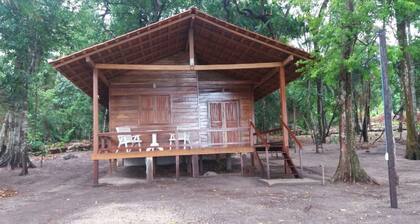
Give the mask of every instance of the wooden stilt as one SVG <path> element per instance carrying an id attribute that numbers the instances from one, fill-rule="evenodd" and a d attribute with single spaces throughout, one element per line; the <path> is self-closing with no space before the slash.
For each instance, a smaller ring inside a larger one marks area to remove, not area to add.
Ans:
<path id="1" fill-rule="evenodd" d="M 256 165 L 255 167 L 255 153 L 250 153 L 251 163 L 252 168 L 255 169 Z"/>
<path id="2" fill-rule="evenodd" d="M 185 156 L 185 161 L 187 165 L 187 173 L 190 177 L 192 174 L 192 168 L 191 170 L 192 164 L 191 165 L 192 161 L 192 156 L 187 156 L 186 158 Z"/>
<path id="3" fill-rule="evenodd" d="M 157 161 L 157 157 L 153 157 L 153 176 L 156 176 L 156 171 L 157 169 L 156 168 L 157 164 L 156 159 Z"/>
<path id="4" fill-rule="evenodd" d="M 198 155 L 193 155 L 192 158 L 192 175 L 194 178 L 199 177 L 199 170 Z"/>
<path id="5" fill-rule="evenodd" d="M 179 170 L 180 166 L 179 168 L 180 162 L 180 156 L 175 156 L 176 164 L 176 179 L 179 179 L 180 175 L 180 168 Z"/>
<path id="6" fill-rule="evenodd" d="M 153 173 L 154 173 L 153 168 L 153 157 L 147 157 L 146 160 L 146 170 L 147 182 L 150 183 L 152 182 L 154 178 Z"/>
<path id="7" fill-rule="evenodd" d="M 99 181 L 98 183 L 99 175 L 99 162 L 98 160 L 94 160 L 93 163 L 93 183 L 94 185 L 98 185 Z"/>
<path id="8" fill-rule="evenodd" d="M 108 174 L 111 175 L 112 174 L 113 164 L 111 159 L 109 159 L 109 167 Z"/>
<path id="9" fill-rule="evenodd" d="M 243 155 L 244 154 L 240 153 L 240 161 L 241 171 L 241 175 L 244 176 L 244 160 Z"/>
<path id="10" fill-rule="evenodd" d="M 232 159 L 230 154 L 227 154 L 226 157 L 226 170 L 228 171 L 232 171 Z"/>
<path id="11" fill-rule="evenodd" d="M 118 163 L 117 159 L 113 159 L 113 169 L 116 170 L 117 170 L 118 164 Z"/>
<path id="12" fill-rule="evenodd" d="M 199 157 L 199 172 L 201 176 L 204 172 L 203 167 L 203 157 L 201 154 Z"/>
<path id="13" fill-rule="evenodd" d="M 268 150 L 269 152 L 269 148 L 267 145 L 265 148 L 266 164 L 266 171 L 267 179 L 270 179 L 271 178 L 270 173 L 270 164 L 269 155 Z"/>

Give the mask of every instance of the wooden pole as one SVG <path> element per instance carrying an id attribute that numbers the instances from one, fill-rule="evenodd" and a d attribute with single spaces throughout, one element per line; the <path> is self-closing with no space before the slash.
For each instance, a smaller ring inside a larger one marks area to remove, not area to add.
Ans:
<path id="1" fill-rule="evenodd" d="M 179 164 L 180 166 L 180 157 L 178 154 L 176 157 L 175 155 L 176 165 L 176 179 L 179 179 L 180 175 Z"/>
<path id="2" fill-rule="evenodd" d="M 244 158 L 242 153 L 240 153 L 240 160 L 241 172 L 241 176 L 244 176 Z"/>
<path id="3" fill-rule="evenodd" d="M 270 179 L 271 178 L 270 171 L 270 166 L 269 162 L 270 164 L 268 149 L 269 151 L 269 148 L 267 144 L 265 147 L 266 166 L 266 171 L 267 179 Z"/>
<path id="4" fill-rule="evenodd" d="M 382 93 L 384 105 L 384 118 L 385 122 L 386 142 L 386 150 L 387 150 L 385 158 L 388 160 L 388 174 L 389 180 L 390 200 L 391 208 L 398 208 L 397 193 L 397 188 L 396 190 L 397 182 L 397 175 L 395 167 L 395 161 L 394 140 L 392 126 L 392 104 L 390 95 L 390 91 L 388 81 L 388 73 L 387 69 L 388 63 L 387 55 L 386 42 L 385 30 L 381 30 L 379 33 L 380 49 L 381 72 L 382 82 Z"/>
<path id="5" fill-rule="evenodd" d="M 192 155 L 192 175 L 194 178 L 199 177 L 199 168 L 198 155 Z"/>
<path id="6" fill-rule="evenodd" d="M 176 162 L 176 179 L 179 179 L 180 175 L 180 156 L 178 155 L 175 156 Z M 178 139 L 179 135 L 178 130 L 177 128 L 175 131 L 175 149 L 178 150 L 179 148 L 179 144 Z"/>
<path id="7" fill-rule="evenodd" d="M 283 147 L 282 149 L 285 153 L 289 154 L 289 133 L 286 127 L 284 127 L 285 126 L 280 123 L 282 122 L 287 125 L 288 124 L 287 109 L 286 98 L 286 94 L 285 71 L 285 67 L 280 65 L 279 70 L 279 96 L 280 100 L 281 114 L 279 122 L 281 126 L 283 126 Z M 284 160 L 284 168 L 286 174 L 287 172 L 287 162 L 288 161 Z"/>
<path id="8" fill-rule="evenodd" d="M 93 69 L 93 94 L 92 98 L 93 124 L 93 128 L 92 126 L 93 132 L 93 153 L 96 154 L 98 153 L 99 141 L 98 135 L 99 133 L 99 118 L 98 120 L 99 112 L 99 104 L 98 100 L 99 96 L 98 91 L 98 69 Z M 93 181 L 94 185 L 97 185 L 99 181 L 98 182 L 99 176 L 99 161 L 94 159 L 93 164 Z"/>
<path id="9" fill-rule="evenodd" d="M 152 182 L 154 178 L 154 170 L 153 157 L 146 157 L 145 162 L 146 160 L 146 175 L 147 183 L 152 183 Z"/>

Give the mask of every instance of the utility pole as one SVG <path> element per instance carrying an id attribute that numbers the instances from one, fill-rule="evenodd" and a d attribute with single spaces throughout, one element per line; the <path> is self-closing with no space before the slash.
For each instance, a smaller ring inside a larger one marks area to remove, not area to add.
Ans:
<path id="1" fill-rule="evenodd" d="M 390 93 L 389 85 L 388 80 L 388 71 L 387 67 L 388 63 L 387 55 L 386 42 L 385 29 L 381 29 L 378 34 L 379 35 L 380 55 L 381 73 L 382 81 L 382 93 L 384 105 L 384 113 L 386 140 L 386 151 L 385 158 L 388 163 L 388 176 L 389 180 L 390 200 L 391 208 L 398 208 L 397 193 L 397 176 L 395 166 L 395 161 L 394 140 L 392 126 L 392 109 Z"/>

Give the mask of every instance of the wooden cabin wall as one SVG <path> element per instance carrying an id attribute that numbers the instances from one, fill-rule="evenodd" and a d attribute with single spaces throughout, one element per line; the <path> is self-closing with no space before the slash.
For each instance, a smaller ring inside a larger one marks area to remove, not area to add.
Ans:
<path id="1" fill-rule="evenodd" d="M 164 130 L 173 129 L 177 127 L 181 129 L 198 129 L 198 100 L 197 77 L 196 72 L 192 71 L 130 71 L 111 79 L 109 102 L 110 131 L 115 131 L 115 128 L 121 126 L 129 126 L 136 130 Z M 142 96 L 169 96 L 170 100 L 170 119 L 168 123 L 152 124 L 142 124 L 147 118 L 141 118 L 142 113 L 140 104 Z M 154 62 L 157 64 L 188 64 L 188 55 L 185 53 L 180 53 L 173 56 Z M 158 136 L 158 142 L 168 143 L 169 136 Z"/>
<path id="2" fill-rule="evenodd" d="M 181 129 L 205 129 L 210 128 L 209 121 L 209 110 L 208 106 L 210 102 L 216 102 L 237 101 L 239 105 L 239 122 L 240 127 L 248 127 L 248 121 L 253 118 L 254 106 L 252 86 L 243 84 L 241 85 L 233 85 L 228 83 L 220 85 L 212 85 L 210 80 L 199 80 L 198 77 L 202 75 L 218 80 L 222 79 L 224 75 L 218 72 L 201 72 L 197 75 L 195 71 L 130 71 L 110 79 L 109 110 L 109 123 L 110 131 L 115 131 L 115 127 L 125 126 L 129 126 L 136 130 L 165 130 L 178 128 Z M 140 117 L 144 115 L 141 109 L 141 99 L 145 96 L 169 96 L 170 102 L 170 119 L 168 122 L 159 124 L 141 124 L 149 118 Z M 156 64 L 188 64 L 189 56 L 185 53 L 180 53 L 173 56 L 154 62 Z M 249 134 L 246 130 L 241 133 L 241 141 L 249 141 Z M 207 143 L 209 134 L 203 133 L 200 136 L 201 143 Z M 164 143 L 168 143 L 168 135 L 164 136 L 158 136 L 158 141 Z M 192 137 L 192 141 L 199 143 L 198 133 L 195 131 Z"/>

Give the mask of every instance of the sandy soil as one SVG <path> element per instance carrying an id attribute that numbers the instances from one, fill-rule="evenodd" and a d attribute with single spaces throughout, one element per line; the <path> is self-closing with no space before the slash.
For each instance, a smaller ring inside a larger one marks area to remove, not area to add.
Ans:
<path id="1" fill-rule="evenodd" d="M 30 176 L 18 177 L 18 171 L 0 170 L 0 186 L 14 189 L 18 192 L 16 196 L 0 199 L 0 223 L 211 223 L 381 223 L 420 223 L 420 178 L 419 169 L 420 161 L 408 161 L 403 158 L 403 146 L 398 146 L 398 173 L 400 177 L 399 196 L 399 209 L 390 209 L 388 199 L 387 168 L 383 155 L 359 151 L 362 164 L 370 175 L 380 182 L 381 186 L 333 184 L 328 183 L 324 186 L 317 184 L 278 185 L 269 187 L 259 181 L 257 177 L 242 177 L 237 173 L 219 175 L 212 177 L 191 178 L 184 177 L 177 181 L 168 177 L 158 177 L 153 184 L 149 185 L 139 180 L 138 176 L 129 174 L 134 170 L 120 168 L 116 176 L 124 176 L 133 179 L 118 185 L 102 184 L 96 188 L 92 186 L 89 152 L 74 153 L 78 158 L 63 160 L 61 155 L 45 162 L 44 168 L 30 169 Z M 325 164 L 327 176 L 331 176 L 335 170 L 338 157 L 338 145 L 326 145 L 324 154 L 315 154 L 312 146 L 305 146 L 304 161 L 305 167 L 318 172 L 320 163 Z M 106 176 L 107 164 L 103 162 L 100 169 L 102 177 Z"/>

